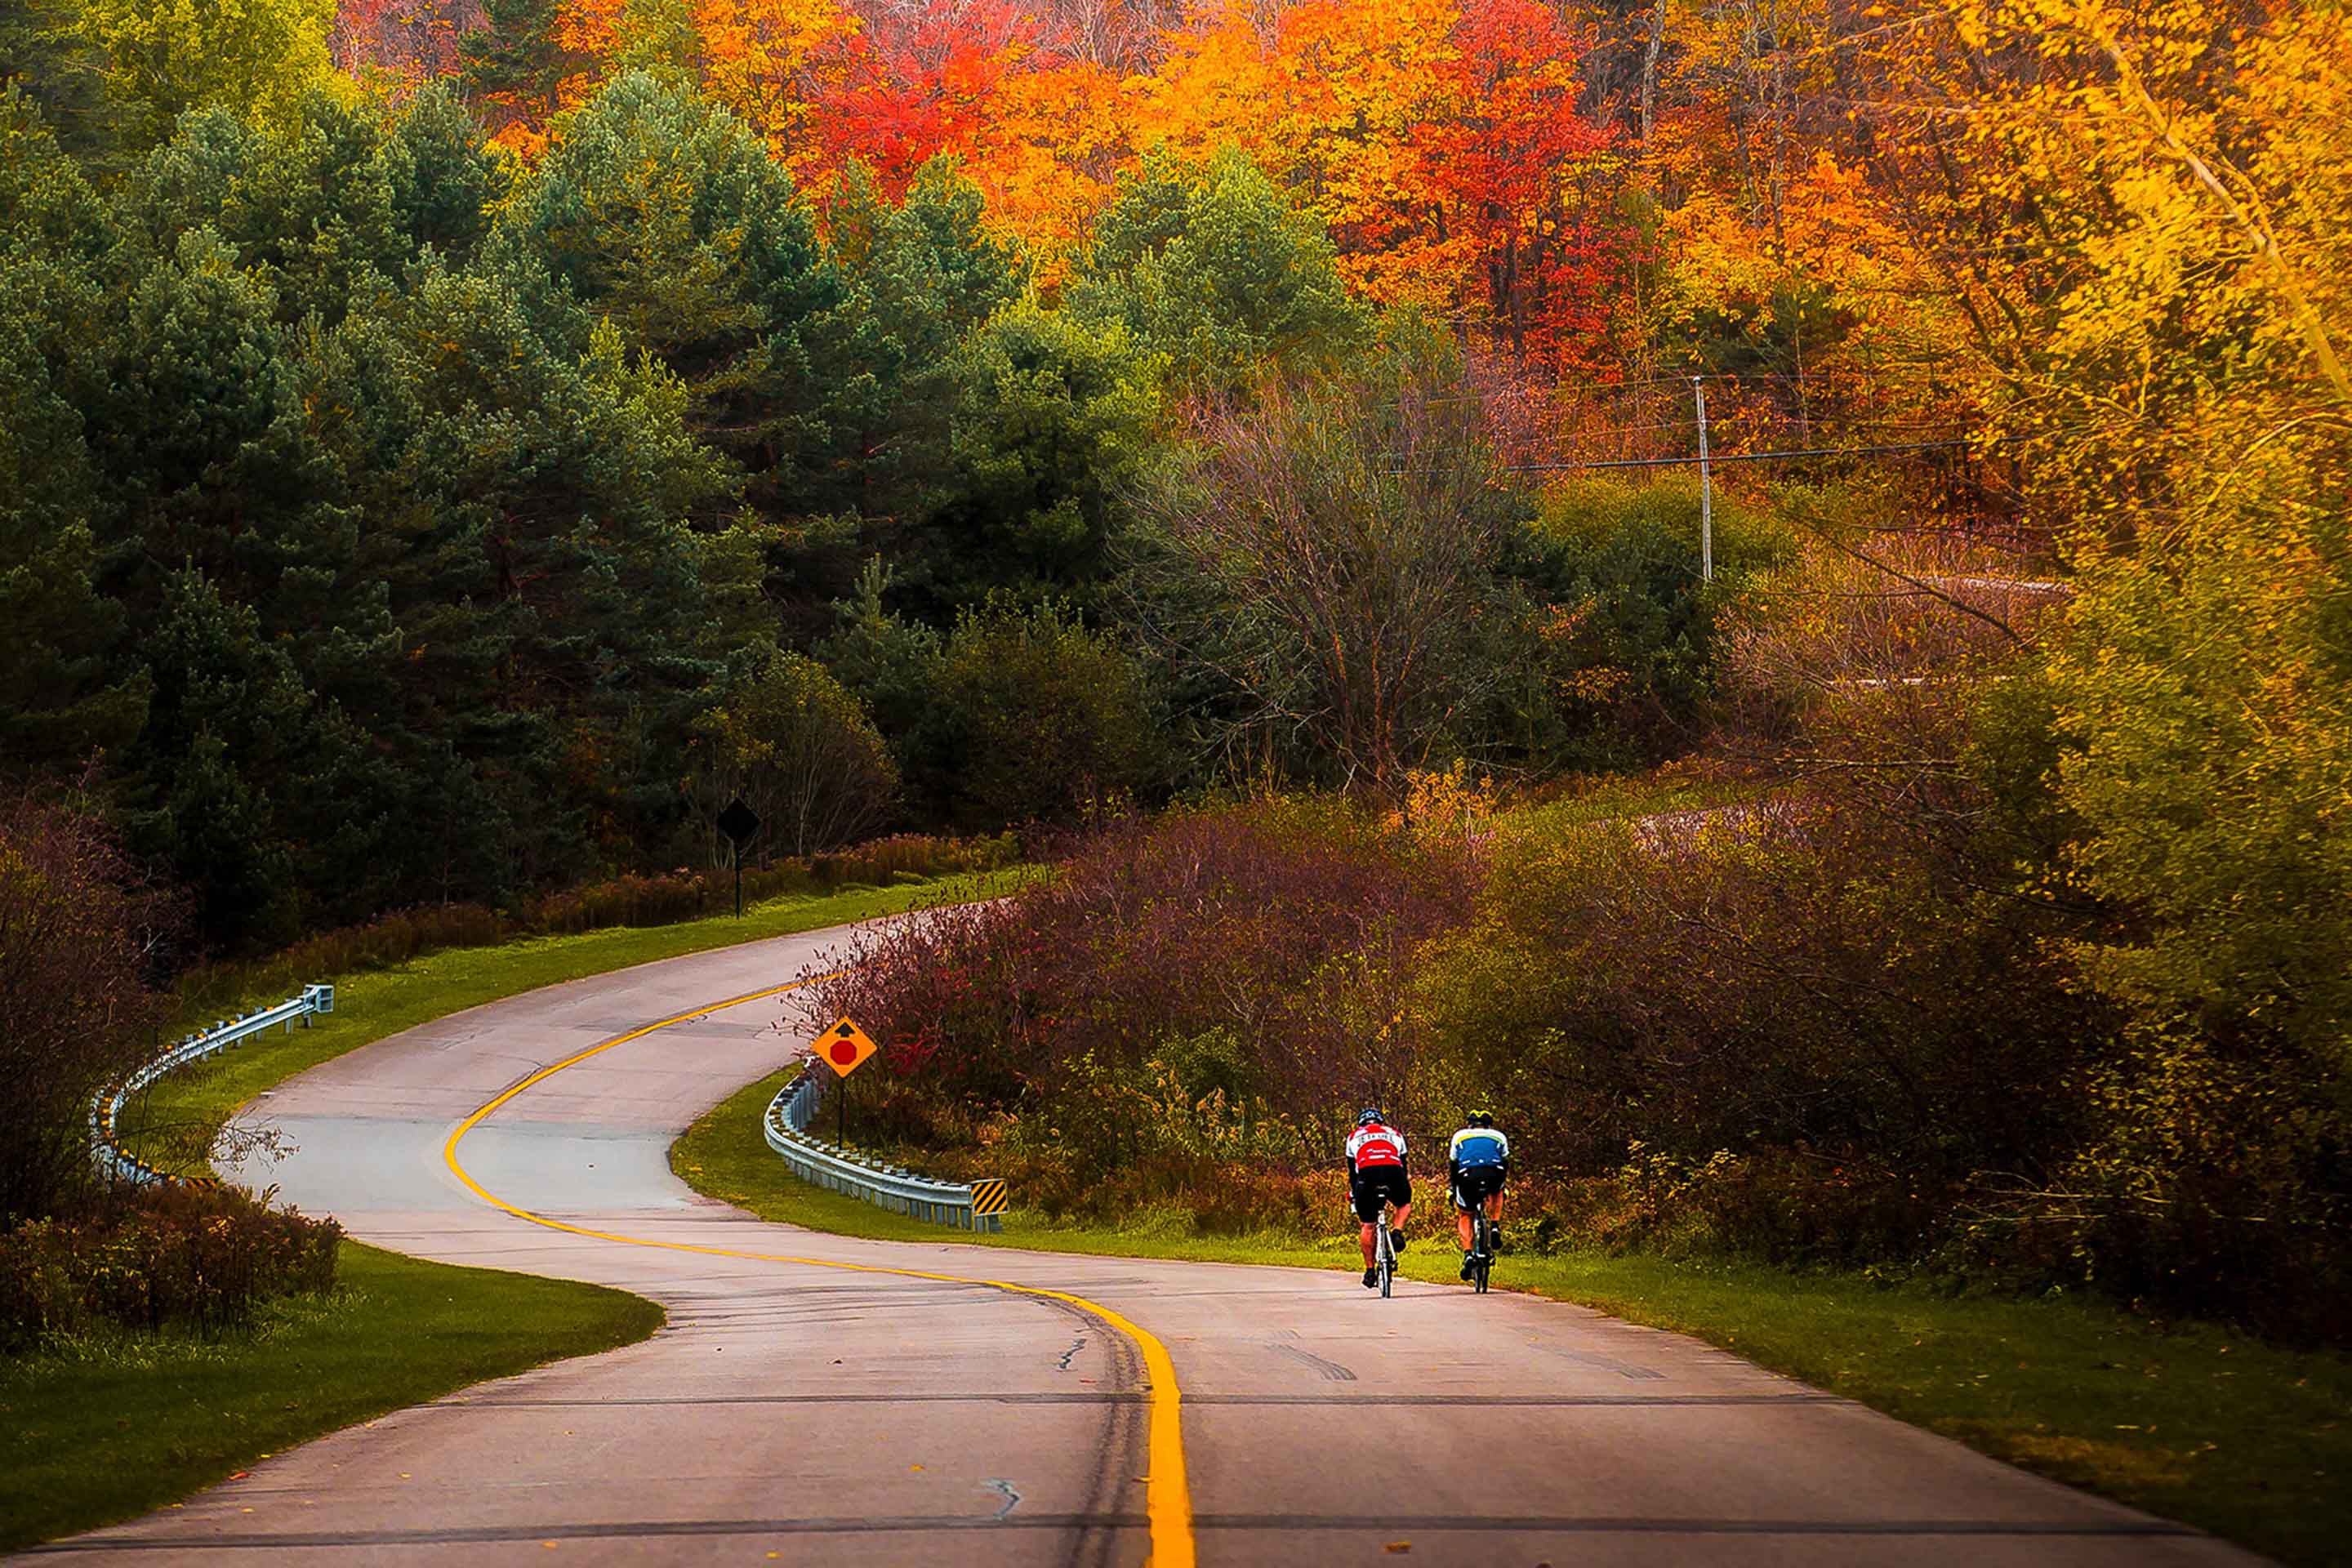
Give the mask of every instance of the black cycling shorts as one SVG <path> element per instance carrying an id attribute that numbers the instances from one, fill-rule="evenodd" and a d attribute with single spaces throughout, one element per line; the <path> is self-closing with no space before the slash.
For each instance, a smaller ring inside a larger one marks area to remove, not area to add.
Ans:
<path id="1" fill-rule="evenodd" d="M 1502 1165 L 1479 1165 L 1462 1168 L 1454 1186 L 1454 1200 L 1457 1209 L 1467 1212 L 1473 1200 L 1493 1197 L 1504 1189 L 1506 1176 Z"/>
<path id="2" fill-rule="evenodd" d="M 1412 1203 L 1412 1194 L 1408 1174 L 1401 1165 L 1381 1165 L 1358 1170 L 1351 1176 L 1350 1188 L 1355 1212 L 1361 1222 L 1370 1224 L 1378 1219 L 1383 1200 L 1402 1208 Z"/>

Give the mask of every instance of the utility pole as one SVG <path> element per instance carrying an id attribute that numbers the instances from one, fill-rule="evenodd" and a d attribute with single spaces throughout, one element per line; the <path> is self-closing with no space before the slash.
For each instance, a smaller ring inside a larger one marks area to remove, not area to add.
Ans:
<path id="1" fill-rule="evenodd" d="M 1701 536 L 1703 581 L 1711 582 L 1713 574 L 1711 516 L 1711 479 L 1709 466 L 1708 427 L 1702 377 L 1695 374 L 1692 378 L 1696 411 L 1699 473 L 1702 486 L 1702 518 Z"/>

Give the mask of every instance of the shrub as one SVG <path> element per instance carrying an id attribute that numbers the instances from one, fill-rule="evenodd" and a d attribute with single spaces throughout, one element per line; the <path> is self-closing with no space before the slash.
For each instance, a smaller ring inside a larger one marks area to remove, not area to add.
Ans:
<path id="1" fill-rule="evenodd" d="M 1545 489 L 1533 530 L 1516 544 L 1506 567 L 1549 612 L 1538 630 L 1538 663 L 1554 682 L 1570 740 L 1569 754 L 1587 763 L 1681 751 L 1698 736 L 1719 676 L 1724 612 L 1756 577 L 1787 560 L 1793 542 L 1770 515 L 1718 489 L 1713 507 L 1715 583 L 1702 579 L 1701 501 L 1696 481 L 1664 478 L 1638 484 L 1588 477 L 1562 481 Z"/>
<path id="2" fill-rule="evenodd" d="M 885 823 L 897 807 L 899 771 L 864 706 L 817 661 L 798 654 L 772 652 L 731 688 L 723 702 L 698 723 L 704 790 L 715 811 L 739 794 L 762 819 L 761 837 L 796 857 L 830 850 Z"/>
<path id="3" fill-rule="evenodd" d="M 884 1044 L 885 1074 L 857 1102 L 879 1134 L 936 1148 L 995 1137 L 997 1152 L 1027 1159 L 1075 1190 L 1120 1172 L 1206 1170 L 1238 1160 L 1297 1171 L 1328 1162 L 1346 1110 L 1370 1098 L 1404 1099 L 1416 1092 L 1414 1032 L 1402 1016 L 1418 944 L 1466 913 L 1480 846 L 1461 827 L 1416 826 L 1338 802 L 1267 801 L 1111 824 L 1081 845 L 1055 879 L 994 903 L 939 910 L 857 932 L 843 967 L 803 994 L 812 1019 L 854 1015 Z"/>
<path id="4" fill-rule="evenodd" d="M 2314 1077 L 2292 1043 L 2251 1030 L 2221 1043 L 2179 1022 L 2170 1029 L 2140 1033 L 2072 1085 L 2086 1097 L 2086 1140 L 2045 1179 L 1988 1178 L 1968 1195 L 1946 1253 L 1950 1266 L 2025 1286 L 2085 1287 L 2200 1315 L 2237 1318 L 2274 1337 L 2346 1343 L 2352 1332 L 2352 1121 L 2333 1082 Z"/>
<path id="5" fill-rule="evenodd" d="M 107 1328 L 140 1331 L 179 1328 L 211 1333 L 249 1321 L 258 1306 L 272 1298 L 331 1289 L 341 1229 L 333 1220 L 314 1220 L 227 1187 L 160 1186 L 142 1189 L 127 1203 L 79 1218 L 35 1220 L 0 1237 L 0 1348 L 14 1349 L 48 1336 L 79 1334 Z"/>
<path id="6" fill-rule="evenodd" d="M 1074 613 L 1058 605 L 1027 608 L 993 599 L 985 609 L 963 615 L 948 639 L 937 675 L 937 712 L 927 752 L 929 785 L 956 820 L 978 826 L 1036 820 L 1071 822 L 1090 807 L 1130 795 L 1154 776 L 1159 746 L 1135 667 L 1109 636 L 1086 629 Z"/>
<path id="7" fill-rule="evenodd" d="M 1549 1241 L 1615 1251 L 1643 1250 L 1666 1254 L 1733 1255 L 1770 1262 L 1865 1267 L 1916 1258 L 1941 1231 L 1954 1195 L 1950 1188 L 1904 1172 L 1863 1150 L 1835 1157 L 1808 1149 L 1765 1147 L 1740 1153 L 1720 1149 L 1702 1160 L 1654 1151 L 1635 1141 L 1618 1170 L 1562 1184 L 1531 1208 L 1553 1223 Z"/>
<path id="8" fill-rule="evenodd" d="M 318 978 L 392 967 L 444 950 L 492 945 L 522 935 L 575 933 L 614 927 L 646 927 L 699 919 L 732 909 L 732 872 L 713 869 L 614 879 L 536 898 L 509 914 L 470 903 L 425 906 L 314 935 L 269 958 L 192 972 L 181 978 L 174 997 L 183 1013 L 203 1016 L 265 996 L 284 995 Z M 743 889 L 749 901 L 859 883 L 875 885 L 1005 868 L 1024 858 L 1024 848 L 1013 835 L 954 837 L 902 833 L 830 854 L 744 869 Z"/>
<path id="9" fill-rule="evenodd" d="M 1525 501 L 1501 474 L 1465 400 L 1443 384 L 1269 395 L 1259 408 L 1204 416 L 1193 452 L 1139 493 L 1139 525 L 1127 545 L 1131 614 L 1209 751 L 1243 776 L 1265 773 L 1393 795 L 1412 768 L 1495 742 L 1472 719 L 1517 677 L 1496 630 L 1525 620 L 1496 572 L 1522 527 Z"/>
<path id="10" fill-rule="evenodd" d="M 92 1095 L 144 1058 L 160 1021 L 159 999 L 142 982 L 143 948 L 160 909 L 154 900 L 140 895 L 131 870 L 93 822 L 20 797 L 0 800 L 0 993 L 7 1012 L 0 1034 L 0 1223 L 51 1214 L 86 1183 L 89 1167 L 87 1115 Z"/>
<path id="11" fill-rule="evenodd" d="M 820 887 L 835 887 L 852 882 L 880 884 L 909 878 L 929 879 L 1006 868 L 1024 858 L 1024 848 L 1014 834 L 955 837 L 904 833 L 877 839 L 837 853 L 814 857 L 809 871 Z"/>

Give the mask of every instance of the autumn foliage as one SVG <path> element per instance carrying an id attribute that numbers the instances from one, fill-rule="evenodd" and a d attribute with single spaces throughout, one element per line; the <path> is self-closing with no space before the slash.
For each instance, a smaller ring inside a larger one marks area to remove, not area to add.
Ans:
<path id="1" fill-rule="evenodd" d="M 1545 1152 L 1557 1225 L 1587 1240 L 1906 1262 L 2122 1293 L 2339 1335 L 2351 1248 L 2351 36 L 2338 9 L 2265 0 L 2007 0 L 1997 5 L 1429 0 L 83 0 L 70 27 L 0 29 L 0 752 L 12 773 L 89 773 L 127 846 L 186 882 L 205 941 L 245 953 L 416 902 L 514 906 L 617 877 L 624 906 L 690 894 L 660 874 L 713 852 L 707 807 L 742 790 L 813 849 L 876 823 L 983 829 L 1210 799 L 1262 802 L 1117 829 L 1024 905 L 908 929 L 836 1003 L 909 1052 L 885 1110 L 906 1137 L 1029 1161 L 1041 1191 L 1312 1193 L 1318 1121 L 1375 1092 L 1435 1116 L 1491 1094 Z M 1530 837 L 1433 847 L 1414 804 L 1698 753 L 1774 796 L 1769 810 L 1603 826 L 1538 813 Z M 1353 797 L 1327 815 L 1261 799 L 1318 784 Z"/>
<path id="2" fill-rule="evenodd" d="M 478 16 L 443 0 L 352 0 L 335 34 L 340 59 L 425 78 L 451 71 L 456 57 L 507 148 L 535 158 L 600 83 L 633 68 L 682 75 L 753 129 L 807 188 L 823 195 L 862 163 L 894 200 L 928 162 L 949 156 L 985 192 L 992 225 L 1030 245 L 1052 276 L 1085 246 L 1120 175 L 1158 147 L 1200 159 L 1228 144 L 1247 152 L 1331 231 L 1348 279 L 1370 300 L 1455 316 L 1523 361 L 1594 363 L 1610 333 L 1626 325 L 1609 291 L 1633 255 L 1634 233 L 1620 207 L 1619 132 L 1579 108 L 1583 30 L 1532 0 L 1317 0 L 1266 16 L 1236 10 L 1145 25 L 1133 16 L 1078 18 L 999 0 L 915 6 L 835 7 L 832 0 L 495 0 Z"/>

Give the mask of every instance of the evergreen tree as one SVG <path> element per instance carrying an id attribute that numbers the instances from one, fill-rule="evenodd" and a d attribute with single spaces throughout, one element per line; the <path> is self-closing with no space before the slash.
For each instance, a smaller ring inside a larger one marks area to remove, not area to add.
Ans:
<path id="1" fill-rule="evenodd" d="M 1122 491 L 1148 459 L 1159 407 L 1152 364 L 1136 354 L 1123 327 L 1097 325 L 1024 301 L 1005 309 L 970 339 L 958 357 L 950 462 L 940 500 L 910 552 L 908 581 L 951 612 L 1001 589 L 1033 595 L 1087 587 L 1100 578 Z"/>
<path id="2" fill-rule="evenodd" d="M 142 631 L 139 647 L 154 691 L 147 722 L 129 760 L 147 783 L 131 819 L 133 847 L 170 867 L 175 878 L 194 890 L 198 937 L 205 946 L 230 950 L 289 940 L 299 930 L 300 902 L 295 881 L 297 831 L 284 811 L 283 790 L 320 762 L 320 742 L 308 693 L 286 652 L 265 641 L 254 611 L 227 602 L 200 571 L 187 568 L 166 578 L 159 616 Z"/>
<path id="3" fill-rule="evenodd" d="M 459 42 L 462 86 L 494 128 L 505 136 L 520 135 L 528 144 L 541 138 L 561 104 L 562 85 L 591 63 L 559 41 L 558 27 L 562 7 L 558 0 L 483 0 L 484 25 L 466 33 Z"/>
<path id="4" fill-rule="evenodd" d="M 813 216 L 785 172 L 740 121 L 684 89 L 635 71 L 615 80 L 567 122 L 565 136 L 517 195 L 499 228 L 501 254 L 537 256 L 580 302 L 660 359 L 688 388 L 692 426 L 749 471 L 753 500 L 771 498 L 804 466 L 822 466 L 834 441 L 831 377 L 817 374 L 807 340 L 810 319 L 839 302 L 840 281 L 818 246 Z"/>
<path id="5" fill-rule="evenodd" d="M 1239 393 L 1270 371 L 1292 374 L 1335 366 L 1370 341 L 1370 317 L 1348 293 L 1328 237 L 1315 217 L 1297 210 L 1247 155 L 1229 146 L 1196 166 L 1163 152 L 1152 154 L 1122 185 L 1101 218 L 1073 300 L 1083 314 L 1122 321 L 1145 351 L 1165 355 L 1173 374 L 1188 384 L 1213 392 Z"/>
<path id="6" fill-rule="evenodd" d="M 64 0 L 0 0 L 0 92 L 19 94 L 54 132 L 59 145 L 76 159 L 95 168 L 110 165 L 119 150 L 122 108 L 107 76 L 105 57 L 79 33 L 72 6 Z M 13 117 L 18 110 L 7 110 L 1 117 Z"/>
<path id="7" fill-rule="evenodd" d="M 843 276 L 846 296 L 829 321 L 836 361 L 856 367 L 839 384 L 845 453 L 825 501 L 878 522 L 903 524 L 919 517 L 933 498 L 947 458 L 961 348 L 972 331 L 1019 296 L 1028 269 L 1017 253 L 982 228 L 982 195 L 948 159 L 934 159 L 919 172 L 900 205 L 887 203 L 866 165 L 853 163 L 826 209 L 833 257 Z"/>
<path id="8" fill-rule="evenodd" d="M 419 90 L 393 127 L 382 148 L 382 164 L 390 190 L 394 224 L 413 248 L 430 247 L 454 265 L 467 262 L 488 230 L 491 208 L 507 192 L 505 166 L 486 149 L 482 125 L 445 84 L 433 81 Z"/>
<path id="9" fill-rule="evenodd" d="M 375 119 L 320 89 L 305 94 L 286 131 L 266 136 L 225 110 L 190 115 L 173 140 L 144 159 L 131 184 L 127 208 L 133 226 L 159 249 L 171 249 L 187 230 L 207 226 L 236 248 L 239 264 L 274 289 L 280 319 L 291 324 L 314 315 L 331 324 L 341 318 L 354 297 L 390 288 L 409 259 L 413 248 L 395 215 L 387 136 Z"/>
<path id="10" fill-rule="evenodd" d="M 102 279 L 111 245 L 101 208 L 27 98 L 11 87 L 0 92 L 0 772 L 11 773 L 79 763 L 126 741 L 141 723 L 146 690 L 138 678 L 112 671 L 108 661 L 126 620 L 120 607 L 97 591 L 98 545 L 88 522 L 96 505 L 96 483 L 76 398 L 88 385 L 88 352 L 104 317 Z"/>

